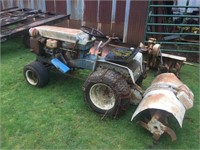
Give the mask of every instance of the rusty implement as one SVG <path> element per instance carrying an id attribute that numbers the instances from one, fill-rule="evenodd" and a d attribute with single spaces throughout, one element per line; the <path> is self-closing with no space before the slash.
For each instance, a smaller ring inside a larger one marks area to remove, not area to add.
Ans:
<path id="1" fill-rule="evenodd" d="M 5 40 L 15 36 L 22 35 L 26 36 L 23 38 L 27 39 L 26 35 L 29 35 L 28 32 L 29 29 L 37 26 L 44 25 L 48 24 L 48 25 L 57 23 L 70 18 L 70 15 L 54 14 L 56 13 L 46 12 L 42 12 L 41 10 L 37 10 L 26 8 L 22 8 L 15 7 L 4 10 L 1 10 L 0 13 L 0 25 L 1 29 L 0 36 L 0 41 L 5 41 Z"/>
<path id="2" fill-rule="evenodd" d="M 134 113 L 131 119 L 131 121 L 139 114 L 143 115 L 146 119 L 139 121 L 139 124 L 146 129 L 150 131 L 153 135 L 153 139 L 157 141 L 163 133 L 166 133 L 171 137 L 172 141 L 176 140 L 176 135 L 174 131 L 169 127 L 168 120 L 169 117 L 172 116 L 177 120 L 181 128 L 182 126 L 184 117 L 186 110 L 191 108 L 193 105 L 193 99 L 194 97 L 192 91 L 184 84 L 172 73 L 165 73 L 158 75 L 153 81 L 150 87 L 144 92 L 142 101 L 141 102 Z M 149 117 L 148 120 L 146 117 Z M 145 113 L 145 116 L 143 114 Z"/>
<path id="3" fill-rule="evenodd" d="M 144 56 L 144 62 L 147 67 L 147 69 L 149 68 L 153 69 L 157 69 L 157 74 L 168 72 L 173 73 L 178 77 L 179 77 L 179 73 L 181 69 L 182 65 L 183 67 L 184 62 L 186 62 L 186 58 L 181 56 L 172 55 L 172 54 L 161 53 L 160 47 L 162 46 L 160 44 L 156 44 L 156 39 L 154 38 L 149 38 L 147 45 L 140 43 L 139 47 L 142 49 L 142 52 Z"/>

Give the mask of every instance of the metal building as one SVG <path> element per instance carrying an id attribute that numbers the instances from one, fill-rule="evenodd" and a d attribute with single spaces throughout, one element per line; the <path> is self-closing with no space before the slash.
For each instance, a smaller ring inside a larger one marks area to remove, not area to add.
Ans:
<path id="1" fill-rule="evenodd" d="M 58 13 L 67 14 L 71 14 L 70 21 L 64 22 L 61 26 L 76 28 L 80 28 L 82 24 L 84 25 L 96 28 L 107 34 L 112 35 L 119 36 L 125 43 L 129 43 L 134 46 L 138 46 L 139 42 L 144 40 L 146 15 L 147 13 L 147 7 L 148 3 L 147 1 L 129 0 L 70 0 L 1 0 L 0 7 L 2 9 L 10 8 L 16 6 L 21 8 L 25 8 L 40 9 L 43 11 L 48 11 Z"/>

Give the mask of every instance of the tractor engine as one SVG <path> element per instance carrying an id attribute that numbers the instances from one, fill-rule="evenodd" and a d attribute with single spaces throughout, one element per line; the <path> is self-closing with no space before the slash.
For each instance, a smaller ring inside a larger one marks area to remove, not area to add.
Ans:
<path id="1" fill-rule="evenodd" d="M 89 38 L 88 34 L 85 33 L 80 30 L 76 29 L 64 28 L 60 27 L 48 26 L 41 26 L 33 28 L 32 27 L 29 31 L 30 36 L 30 43 L 31 51 L 38 55 L 39 56 L 43 56 L 47 55 L 53 57 L 61 56 L 62 54 L 62 62 L 68 62 L 73 59 L 82 58 L 88 53 L 91 47 L 93 47 L 95 41 L 95 37 Z"/>

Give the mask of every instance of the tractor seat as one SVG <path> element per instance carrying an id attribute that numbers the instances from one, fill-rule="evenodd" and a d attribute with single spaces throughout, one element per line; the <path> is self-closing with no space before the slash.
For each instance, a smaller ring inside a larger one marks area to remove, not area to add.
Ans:
<path id="1" fill-rule="evenodd" d="M 139 49 L 138 48 L 133 50 L 129 49 L 131 48 L 126 48 L 122 47 L 124 48 L 114 48 L 109 51 L 105 58 L 106 61 L 108 61 L 121 64 L 126 64 L 130 62 L 132 59 L 133 61 L 133 57 L 139 52 Z"/>

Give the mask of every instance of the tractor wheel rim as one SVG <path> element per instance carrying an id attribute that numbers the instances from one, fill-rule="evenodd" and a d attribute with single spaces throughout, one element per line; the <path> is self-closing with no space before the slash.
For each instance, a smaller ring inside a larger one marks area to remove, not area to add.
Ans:
<path id="1" fill-rule="evenodd" d="M 90 98 L 93 104 L 97 107 L 103 110 L 108 110 L 112 109 L 115 105 L 115 96 L 113 91 L 110 87 L 105 84 L 101 83 L 96 83 L 98 84 L 94 84 L 91 88 L 89 94 L 90 94 Z"/>
<path id="2" fill-rule="evenodd" d="M 38 81 L 37 75 L 31 70 L 27 70 L 25 74 L 26 76 L 27 81 L 32 85 L 37 85 Z"/>

